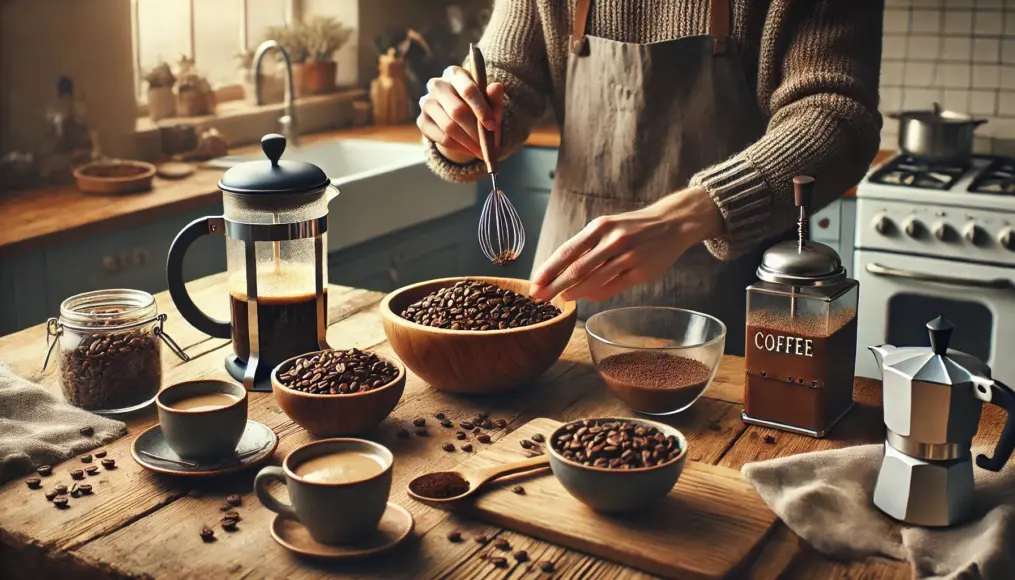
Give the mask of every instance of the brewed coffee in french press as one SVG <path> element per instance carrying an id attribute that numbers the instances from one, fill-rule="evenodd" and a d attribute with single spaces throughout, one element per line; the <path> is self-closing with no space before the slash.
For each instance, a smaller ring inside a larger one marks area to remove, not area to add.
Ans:
<path id="1" fill-rule="evenodd" d="M 249 390 L 271 391 L 269 375 L 273 368 L 288 358 L 327 347 L 327 247 L 328 203 L 337 193 L 326 174 L 318 167 L 309 163 L 280 159 L 287 145 L 284 136 L 271 134 L 261 139 L 262 149 L 268 159 L 240 164 L 225 172 L 218 185 L 223 194 L 224 215 L 197 219 L 180 232 L 171 247 L 167 265 L 170 293 L 181 315 L 196 328 L 216 338 L 232 338 L 234 353 L 227 357 L 226 366 L 229 373 Z M 182 270 L 184 256 L 189 246 L 198 238 L 208 234 L 226 235 L 230 321 L 216 320 L 201 312 L 185 289 Z"/>

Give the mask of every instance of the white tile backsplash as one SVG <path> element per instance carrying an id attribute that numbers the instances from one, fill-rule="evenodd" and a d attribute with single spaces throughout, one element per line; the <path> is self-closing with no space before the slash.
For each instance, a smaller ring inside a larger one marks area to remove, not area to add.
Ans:
<path id="1" fill-rule="evenodd" d="M 1015 36 L 1015 4 L 1011 9 L 1005 13 L 1004 18 L 1005 23 L 1004 26 L 1004 34 L 1007 36 Z"/>
<path id="2" fill-rule="evenodd" d="M 904 59 L 906 55 L 907 36 L 886 35 L 883 39 L 882 50 L 882 60 L 899 59 Z M 1015 39 L 1013 39 L 1013 45 L 1015 45 Z"/>
<path id="3" fill-rule="evenodd" d="M 943 60 L 969 62 L 972 57 L 972 39 L 967 37 L 946 37 L 943 39 L 941 56 Z"/>
<path id="4" fill-rule="evenodd" d="M 995 38 L 975 38 L 973 41 L 973 61 L 980 63 L 995 63 L 999 62 L 1000 40 Z"/>
<path id="5" fill-rule="evenodd" d="M 983 35 L 992 36 L 1000 35 L 1003 31 L 1004 22 L 1002 13 L 994 11 L 977 10 L 974 14 L 974 24 L 973 31 L 975 35 L 979 36 Z"/>
<path id="6" fill-rule="evenodd" d="M 881 111 L 889 113 L 901 110 L 902 104 L 902 88 L 882 88 L 880 91 L 880 105 L 879 107 Z"/>
<path id="7" fill-rule="evenodd" d="M 942 90 L 934 88 L 905 88 L 903 91 L 903 109 L 908 110 L 931 109 L 934 102 L 941 102 Z"/>
<path id="8" fill-rule="evenodd" d="M 904 63 L 900 61 L 896 62 L 883 62 L 881 70 L 881 86 L 902 86 L 903 84 Z"/>
<path id="9" fill-rule="evenodd" d="M 910 31 L 916 33 L 923 33 L 938 34 L 941 30 L 942 14 L 940 10 L 928 9 L 919 8 L 912 11 Z"/>
<path id="10" fill-rule="evenodd" d="M 910 24 L 910 11 L 906 10 L 886 9 L 884 16 L 884 32 L 903 33 L 908 33 Z"/>
<path id="11" fill-rule="evenodd" d="M 935 81 L 936 85 L 948 88 L 968 89 L 971 85 L 971 68 L 968 64 L 958 63 L 942 63 L 937 66 L 937 75 Z"/>
<path id="12" fill-rule="evenodd" d="M 964 112 L 969 110 L 970 92 L 968 89 L 949 89 L 945 88 L 943 92 L 943 97 L 940 104 L 947 109 L 959 112 Z"/>
<path id="13" fill-rule="evenodd" d="M 996 110 L 997 92 L 995 91 L 974 90 L 970 92 L 970 104 L 969 113 L 977 115 L 994 115 Z"/>
<path id="14" fill-rule="evenodd" d="M 1015 38 L 1006 38 L 1001 41 L 1001 62 L 1008 64 L 1015 65 Z"/>
<path id="15" fill-rule="evenodd" d="M 912 60 L 931 61 L 940 59 L 942 44 L 939 36 L 912 36 L 908 38 L 907 58 Z"/>
<path id="16" fill-rule="evenodd" d="M 967 35 L 971 33 L 973 24 L 973 12 L 969 10 L 949 10 L 944 12 L 943 17 L 943 31 L 947 34 L 958 34 Z"/>
<path id="17" fill-rule="evenodd" d="M 995 89 L 1000 87 L 1000 65 L 973 64 L 972 69 L 972 87 L 979 89 Z"/>
<path id="18" fill-rule="evenodd" d="M 1002 66 L 1000 70 L 1000 89 L 1015 89 L 1015 66 Z"/>
<path id="19" fill-rule="evenodd" d="M 998 115 L 1005 117 L 1009 117 L 1014 118 L 1010 121 L 1015 124 L 1015 92 L 1009 91 L 1000 91 L 998 94 Z M 1010 135 L 1015 135 L 1015 133 L 1011 133 Z"/>

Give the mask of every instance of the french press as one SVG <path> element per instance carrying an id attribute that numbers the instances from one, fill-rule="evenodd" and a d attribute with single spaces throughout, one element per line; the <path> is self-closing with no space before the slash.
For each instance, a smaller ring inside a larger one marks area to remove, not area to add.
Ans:
<path id="1" fill-rule="evenodd" d="M 287 142 L 282 135 L 268 134 L 260 142 L 267 159 L 243 163 L 228 170 L 217 184 L 223 195 L 224 215 L 198 218 L 178 233 L 169 251 L 167 269 L 170 294 L 181 315 L 196 328 L 216 338 L 232 338 L 233 352 L 225 359 L 228 372 L 249 390 L 270 391 L 270 373 L 275 366 L 291 357 L 326 348 L 327 310 L 326 284 L 328 204 L 338 193 L 322 169 L 310 163 L 281 159 Z M 182 270 L 185 253 L 195 240 L 209 234 L 226 235 L 229 300 L 231 315 L 230 322 L 213 319 L 198 308 L 185 287 Z"/>

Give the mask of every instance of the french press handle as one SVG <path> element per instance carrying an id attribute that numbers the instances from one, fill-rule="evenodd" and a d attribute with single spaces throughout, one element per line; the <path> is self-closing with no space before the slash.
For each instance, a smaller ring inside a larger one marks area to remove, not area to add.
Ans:
<path id="1" fill-rule="evenodd" d="M 1000 381 L 993 379 L 984 379 L 975 383 L 974 387 L 977 398 L 1004 408 L 1007 413 L 1006 423 L 994 451 L 993 458 L 983 454 L 977 456 L 976 463 L 980 468 L 995 472 L 1000 471 L 1008 461 L 1015 449 L 1015 391 Z"/>
<path id="2" fill-rule="evenodd" d="M 210 216 L 196 219 L 181 230 L 172 243 L 168 254 L 167 265 L 168 288 L 174 304 L 184 319 L 197 329 L 215 338 L 229 339 L 231 335 L 229 322 L 214 319 L 205 314 L 195 303 L 188 293 L 183 277 L 183 267 L 185 254 L 193 242 L 206 235 L 216 234 L 223 235 L 225 228 L 224 216 Z"/>

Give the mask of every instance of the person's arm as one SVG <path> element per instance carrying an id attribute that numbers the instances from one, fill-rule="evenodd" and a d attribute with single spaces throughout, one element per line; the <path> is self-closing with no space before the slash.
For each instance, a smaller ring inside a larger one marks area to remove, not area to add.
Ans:
<path id="1" fill-rule="evenodd" d="M 877 107 L 883 13 L 883 0 L 774 0 L 770 8 L 762 43 L 758 85 L 760 94 L 770 94 L 766 102 L 770 119 L 764 137 L 730 159 L 700 172 L 691 179 L 691 185 L 703 187 L 721 210 L 726 232 L 705 242 L 712 255 L 725 260 L 735 258 L 765 239 L 791 228 L 798 214 L 793 206 L 792 177 L 807 174 L 817 179 L 814 203 L 816 209 L 829 204 L 861 179 L 878 150 L 881 118 Z M 771 50 L 773 58 L 763 56 Z"/>
<path id="2" fill-rule="evenodd" d="M 551 89 L 543 32 L 536 7 L 536 0 L 496 0 L 488 26 L 478 45 L 485 59 L 491 91 L 501 90 L 492 83 L 500 83 L 503 88 L 503 117 L 500 129 L 499 158 L 505 158 L 524 144 L 535 122 L 542 118 Z M 424 131 L 429 166 L 439 176 L 450 181 L 473 181 L 485 174 L 485 169 L 475 155 L 463 154 L 462 149 L 472 150 L 472 147 L 456 147 L 453 153 L 436 144 L 430 134 Z M 458 126 L 476 124 L 475 110 L 459 110 Z M 444 78 L 464 72 L 458 67 L 451 67 Z M 434 132 L 436 126 L 431 126 L 429 131 Z"/>

